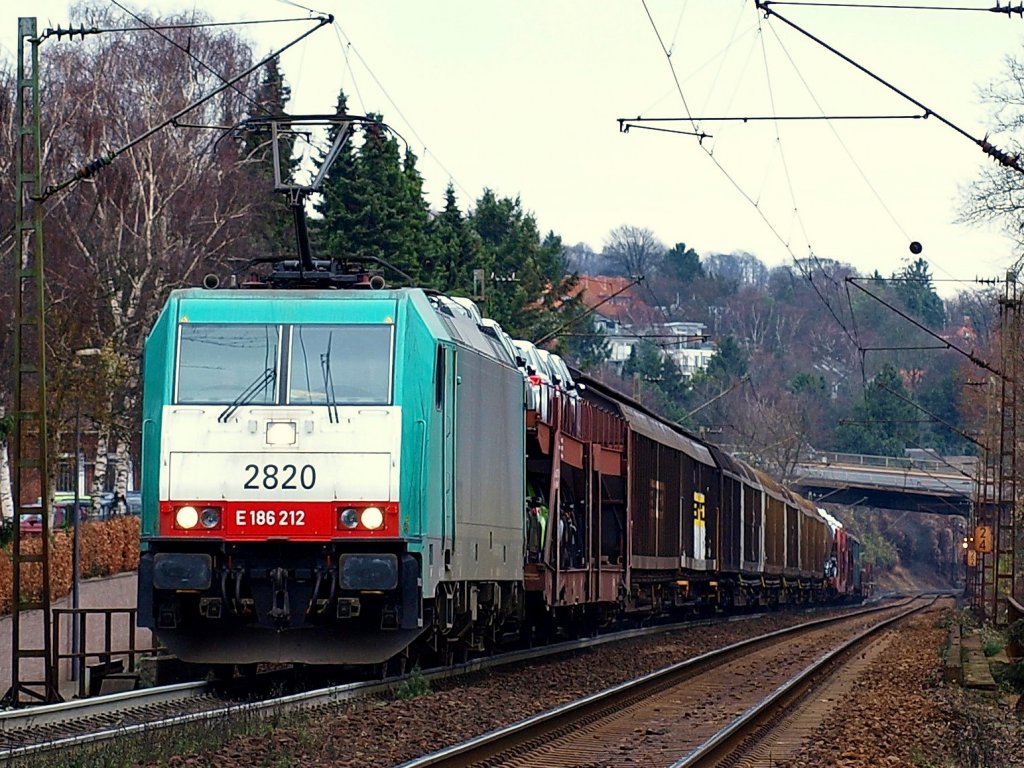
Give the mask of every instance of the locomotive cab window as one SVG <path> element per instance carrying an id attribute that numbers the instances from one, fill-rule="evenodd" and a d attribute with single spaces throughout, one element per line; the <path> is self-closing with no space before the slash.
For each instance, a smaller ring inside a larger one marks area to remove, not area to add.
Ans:
<path id="1" fill-rule="evenodd" d="M 446 369 L 445 364 L 445 350 L 443 346 L 438 346 L 436 355 L 434 379 L 435 383 L 435 409 L 439 411 L 443 408 L 444 401 Z"/>
<path id="2" fill-rule="evenodd" d="M 280 332 L 278 325 L 248 324 L 218 324 L 182 323 L 179 327 L 179 340 L 176 385 L 176 402 L 183 404 L 230 404 L 242 401 L 255 404 L 271 404 L 277 401 L 277 376 Z"/>
<path id="3" fill-rule="evenodd" d="M 331 405 L 390 405 L 392 394 L 393 325 L 352 324 L 348 325 L 294 325 L 291 332 L 288 402 L 292 404 Z"/>

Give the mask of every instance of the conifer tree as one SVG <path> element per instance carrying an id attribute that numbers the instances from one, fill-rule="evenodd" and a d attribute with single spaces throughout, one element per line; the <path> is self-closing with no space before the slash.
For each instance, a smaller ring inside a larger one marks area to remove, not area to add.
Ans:
<path id="1" fill-rule="evenodd" d="M 519 198 L 498 198 L 492 190 L 486 188 L 468 220 L 480 239 L 483 254 L 482 265 L 489 280 L 487 314 L 499 322 L 511 335 L 529 339 L 538 338 L 558 324 L 557 317 L 565 308 L 575 276 L 566 277 L 561 239 L 552 233 L 541 239 L 533 215 L 524 211 Z"/>
<path id="2" fill-rule="evenodd" d="M 317 227 L 322 249 L 331 257 L 378 259 L 409 275 L 414 284 L 418 283 L 427 244 L 428 209 L 422 193 L 422 179 L 416 167 L 416 157 L 409 149 L 402 160 L 397 139 L 387 128 L 380 115 L 370 114 L 371 122 L 362 126 L 363 141 L 357 148 L 343 152 L 336 160 L 325 181 L 322 199 L 316 207 L 322 218 Z M 345 110 L 348 101 L 342 91 L 338 100 L 339 114 Z M 404 281 L 397 272 L 386 276 L 390 282 Z"/>
<path id="3" fill-rule="evenodd" d="M 886 362 L 865 390 L 863 400 L 854 407 L 851 420 L 839 426 L 835 433 L 836 449 L 842 451 L 874 455 L 902 456 L 906 448 L 911 445 L 917 432 L 914 422 L 918 411 L 908 402 L 909 397 L 899 373 L 895 367 Z"/>
<path id="4" fill-rule="evenodd" d="M 423 273 L 426 283 L 437 290 L 453 293 L 468 293 L 472 286 L 472 270 L 483 267 L 480 239 L 469 225 L 458 206 L 453 185 L 450 181 L 446 189 L 444 209 L 430 221 L 428 232 L 430 241 L 429 254 Z"/>
<path id="5" fill-rule="evenodd" d="M 325 176 L 320 197 L 314 204 L 314 209 L 321 217 L 313 223 L 312 232 L 315 237 L 318 255 L 325 258 L 338 257 L 350 252 L 348 222 L 343 200 L 344 190 L 354 182 L 356 172 L 355 153 L 350 139 L 340 150 Z M 338 116 L 347 114 L 347 96 L 342 89 L 338 95 L 335 112 Z M 328 132 L 327 140 L 329 147 L 333 143 L 339 130 L 337 126 L 332 126 Z"/>
<path id="6" fill-rule="evenodd" d="M 241 152 L 248 162 L 252 163 L 263 184 L 260 195 L 266 198 L 262 220 L 257 222 L 254 236 L 255 248 L 260 256 L 291 254 L 295 249 L 294 227 L 289 202 L 284 195 L 274 192 L 274 172 L 270 130 L 249 131 L 243 134 Z M 249 117 L 276 117 L 286 114 L 286 107 L 290 97 L 290 89 L 280 70 L 278 59 L 274 58 L 267 63 L 257 88 Z M 286 184 L 292 182 L 299 162 L 293 157 L 295 138 L 284 134 L 279 143 L 279 154 L 281 181 Z"/>

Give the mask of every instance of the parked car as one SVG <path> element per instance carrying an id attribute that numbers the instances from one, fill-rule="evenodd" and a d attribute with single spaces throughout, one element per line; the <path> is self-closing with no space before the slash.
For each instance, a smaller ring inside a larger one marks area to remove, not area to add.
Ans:
<path id="1" fill-rule="evenodd" d="M 115 495 L 111 492 L 106 492 L 101 495 L 99 505 L 100 513 L 99 518 L 105 520 L 120 514 L 135 515 L 141 515 L 142 504 L 141 501 L 141 493 L 137 491 L 128 491 L 125 495 L 123 508 L 119 509 L 115 501 Z"/>
<path id="2" fill-rule="evenodd" d="M 481 323 L 482 319 L 482 315 L 477 304 L 470 299 L 462 297 L 446 297 L 448 301 L 453 302 L 465 310 L 470 318 L 474 319 L 477 323 Z"/>
<path id="3" fill-rule="evenodd" d="M 75 503 L 73 499 L 67 500 L 62 499 L 52 504 L 49 524 L 51 531 L 72 526 Z M 38 535 L 42 529 L 42 514 L 40 512 L 22 515 L 20 529 L 22 535 Z M 79 520 L 83 521 L 87 519 L 91 510 L 90 505 L 91 501 L 87 498 L 78 500 Z M 29 507 L 41 509 L 41 503 L 37 502 Z"/>
<path id="4" fill-rule="evenodd" d="M 480 323 L 481 317 L 480 313 L 475 303 L 470 300 L 459 297 L 451 297 L 441 294 L 429 294 L 428 299 L 437 310 L 454 317 L 465 317 Z"/>
<path id="5" fill-rule="evenodd" d="M 73 525 L 75 504 L 74 499 L 58 501 L 54 503 L 54 513 L 52 519 L 52 527 L 64 527 Z M 80 522 L 88 519 L 91 513 L 91 500 L 88 498 L 80 498 L 78 502 L 78 513 Z"/>

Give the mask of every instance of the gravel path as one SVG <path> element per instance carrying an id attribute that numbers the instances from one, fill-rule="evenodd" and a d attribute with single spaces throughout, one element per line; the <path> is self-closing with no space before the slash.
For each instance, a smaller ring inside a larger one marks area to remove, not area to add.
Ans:
<path id="1" fill-rule="evenodd" d="M 418 698 L 362 702 L 280 722 L 256 735 L 237 736 L 218 748 L 137 765 L 185 767 L 236 765 L 354 768 L 387 768 L 669 664 L 752 635 L 807 620 L 800 614 L 696 628 L 672 636 L 639 639 L 505 670 L 474 675 L 445 683 Z M 941 682 L 941 651 L 946 635 L 939 612 L 917 619 L 897 638 L 861 685 L 863 694 L 837 708 L 800 755 L 785 764 L 786 768 L 817 766 L 907 766 L 917 768 L 1024 766 L 1024 743 L 1008 699 L 982 697 L 944 686 Z"/>

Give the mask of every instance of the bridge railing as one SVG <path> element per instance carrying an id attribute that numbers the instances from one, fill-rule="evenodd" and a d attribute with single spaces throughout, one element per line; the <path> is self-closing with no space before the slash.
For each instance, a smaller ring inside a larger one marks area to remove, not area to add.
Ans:
<path id="1" fill-rule="evenodd" d="M 948 474 L 957 471 L 973 475 L 976 469 L 976 459 L 972 457 L 955 457 L 954 460 L 919 459 L 907 457 L 895 457 L 867 455 L 837 452 L 811 451 L 799 463 L 806 464 L 857 466 L 894 469 L 918 470 Z"/>

